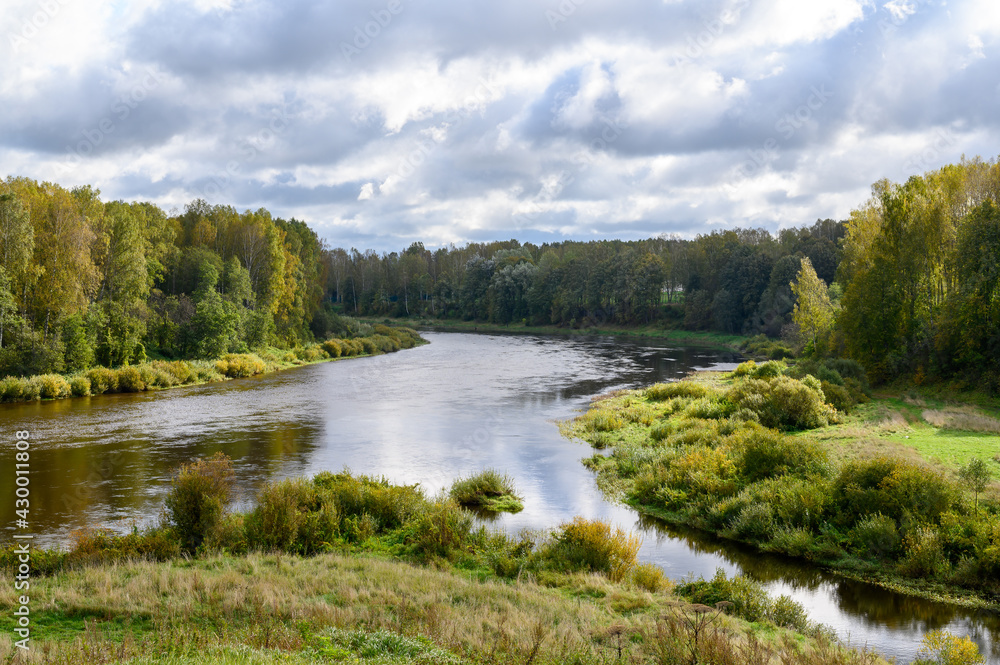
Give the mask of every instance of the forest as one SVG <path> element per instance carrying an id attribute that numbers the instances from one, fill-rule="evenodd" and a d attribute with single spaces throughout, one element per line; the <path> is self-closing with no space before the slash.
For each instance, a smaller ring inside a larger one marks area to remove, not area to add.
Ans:
<path id="1" fill-rule="evenodd" d="M 809 355 L 850 357 L 860 362 L 873 380 L 956 378 L 980 382 L 995 393 L 1000 387 L 1000 164 L 976 157 L 910 178 L 906 183 L 875 182 L 871 196 L 840 222 L 828 219 L 773 234 L 763 229 L 720 229 L 688 239 L 666 235 L 639 241 L 566 241 L 537 245 L 511 240 L 427 249 L 418 241 L 400 252 L 382 253 L 328 247 L 303 221 L 275 218 L 266 210 L 238 212 L 234 207 L 194 201 L 181 214 L 169 215 L 152 203 L 103 202 L 93 187 L 66 188 L 13 176 L 0 184 L 0 376 L 78 371 L 95 363 L 115 367 L 147 358 L 211 358 L 270 345 L 287 348 L 327 337 L 338 327 L 337 312 L 354 316 L 475 320 L 494 324 L 551 325 L 570 328 L 649 325 L 781 338 Z"/>

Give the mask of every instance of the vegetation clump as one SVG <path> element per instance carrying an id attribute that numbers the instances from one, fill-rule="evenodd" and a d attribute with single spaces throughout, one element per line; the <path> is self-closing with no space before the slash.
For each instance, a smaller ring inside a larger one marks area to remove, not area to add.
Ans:
<path id="1" fill-rule="evenodd" d="M 505 512 L 516 513 L 523 510 L 522 498 L 516 493 L 512 477 L 493 469 L 487 469 L 466 478 L 459 478 L 453 484 L 449 493 L 452 499 L 462 506 L 490 512 Z"/>
<path id="2" fill-rule="evenodd" d="M 900 585 L 931 582 L 986 599 L 1000 592 L 1000 505 L 988 489 L 991 473 L 989 463 L 976 458 L 951 472 L 898 451 L 869 451 L 847 456 L 824 436 L 810 435 L 848 419 L 847 410 L 859 407 L 850 394 L 840 410 L 825 394 L 823 384 L 845 389 L 854 381 L 859 395 L 864 395 L 864 376 L 853 363 L 813 363 L 810 368 L 825 379 L 781 363 L 747 361 L 728 374 L 703 374 L 678 383 L 661 384 L 639 391 L 622 391 L 593 403 L 590 411 L 564 429 L 603 449 L 613 444 L 613 453 L 593 456 L 584 462 L 596 472 L 599 486 L 644 512 L 774 552 L 818 562 L 868 579 Z M 628 410 L 652 409 L 650 425 L 637 420 L 612 433 L 595 432 L 592 423 Z M 849 432 L 875 411 L 870 409 L 842 427 Z M 900 415 L 901 426 L 885 430 L 888 437 L 899 431 L 913 432 Z M 915 400 L 910 408 L 915 415 L 928 410 L 925 403 Z M 882 425 L 869 425 L 876 433 Z"/>

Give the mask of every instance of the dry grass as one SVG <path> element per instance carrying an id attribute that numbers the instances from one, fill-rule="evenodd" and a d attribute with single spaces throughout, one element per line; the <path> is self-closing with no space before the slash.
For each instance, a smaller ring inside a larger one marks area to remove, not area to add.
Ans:
<path id="1" fill-rule="evenodd" d="M 741 663 L 740 654 L 766 653 L 759 663 L 880 663 L 885 662 L 773 628 L 766 642 L 748 634 L 748 624 L 716 612 L 708 616 L 664 593 L 651 593 L 631 584 L 613 584 L 604 576 L 576 574 L 557 579 L 558 590 L 525 581 L 513 584 L 479 580 L 478 576 L 414 566 L 390 560 L 329 554 L 310 558 L 256 554 L 241 558 L 219 557 L 159 564 L 136 562 L 88 568 L 38 580 L 31 601 L 36 630 L 30 658 L 15 661 L 8 630 L 0 640 L 0 661 L 40 663 L 304 663 L 329 660 L 362 663 L 447 662 L 480 663 L 666 663 L 695 649 L 722 650 L 719 662 Z M 0 606 L 13 604 L 13 588 L 0 587 Z M 690 632 L 693 625 L 700 626 L 697 637 Z"/>
<path id="2" fill-rule="evenodd" d="M 962 407 L 947 407 L 943 409 L 927 409 L 922 412 L 922 416 L 925 421 L 937 428 L 949 430 L 994 433 L 1000 433 L 1000 419 L 986 415 L 974 407 L 966 406 Z"/>

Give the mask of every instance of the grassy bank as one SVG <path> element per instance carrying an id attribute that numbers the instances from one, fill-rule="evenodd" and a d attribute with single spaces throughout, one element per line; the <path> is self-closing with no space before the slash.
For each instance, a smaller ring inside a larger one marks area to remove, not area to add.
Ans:
<path id="1" fill-rule="evenodd" d="M 335 338 L 291 349 L 264 348 L 255 353 L 227 354 L 217 359 L 185 360 L 157 360 L 115 368 L 99 366 L 69 375 L 51 374 L 28 377 L 6 377 L 0 381 L 0 402 L 18 402 L 92 396 L 108 393 L 139 392 L 215 382 L 264 374 L 310 363 L 389 353 L 427 343 L 414 330 L 406 328 L 364 324 L 358 335 L 348 338 Z"/>
<path id="2" fill-rule="evenodd" d="M 750 338 L 742 336 L 711 332 L 666 328 L 659 325 L 619 326 L 608 324 L 601 324 L 576 327 L 544 326 L 533 326 L 521 323 L 513 323 L 506 325 L 472 322 L 472 321 L 411 318 L 406 320 L 407 324 L 414 327 L 449 332 L 494 332 L 549 335 L 610 335 L 661 339 L 681 345 L 726 349 L 737 349 Z"/>
<path id="3" fill-rule="evenodd" d="M 224 509 L 232 476 L 228 460 L 220 456 L 181 468 L 166 502 L 165 524 L 124 536 L 99 531 L 79 534 L 72 551 L 33 551 L 30 596 L 33 651 L 25 657 L 13 644 L 14 616 L 9 612 L 0 613 L 0 657 L 4 662 L 65 663 L 483 663 L 719 663 L 873 665 L 884 662 L 874 654 L 844 649 L 832 640 L 828 629 L 808 623 L 803 608 L 786 597 L 770 599 L 759 584 L 745 578 L 703 580 L 675 589 L 656 566 L 636 564 L 637 539 L 610 525 L 578 518 L 548 532 L 511 537 L 476 526 L 470 514 L 445 497 L 428 498 L 417 488 L 342 472 L 267 484 L 248 513 L 227 513 Z M 15 607 L 18 593 L 9 585 L 0 588 L 0 606 Z M 6 574 L 16 563 L 9 550 L 0 561 Z"/>
<path id="4" fill-rule="evenodd" d="M 745 364 L 732 373 L 699 373 L 682 382 L 611 394 L 595 400 L 589 411 L 563 428 L 602 451 L 586 460 L 602 489 L 646 513 L 774 552 L 808 560 L 856 578 L 927 597 L 978 606 L 1000 607 L 1000 507 L 996 482 L 977 490 L 958 472 L 976 458 L 996 477 L 996 443 L 989 435 L 1000 422 L 982 409 L 911 395 L 877 395 L 869 401 L 860 374 L 853 376 L 850 364 L 837 360 L 826 366 L 787 368 L 782 363 Z"/>

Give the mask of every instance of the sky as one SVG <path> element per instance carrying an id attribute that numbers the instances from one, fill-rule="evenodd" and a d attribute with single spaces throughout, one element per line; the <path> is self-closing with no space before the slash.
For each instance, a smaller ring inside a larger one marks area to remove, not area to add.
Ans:
<path id="1" fill-rule="evenodd" d="M 195 199 L 304 220 L 332 246 L 394 252 L 420 240 L 428 247 L 515 238 L 525 242 L 694 235 L 737 226 L 778 229 L 845 217 L 869 197 L 871 184 L 884 177 L 897 182 L 967 157 L 1000 155 L 1000 4 L 993 0 L 660 0 L 345 0 L 334 2 L 291 0 L 3 0 L 0 20 L 0 176 L 20 175 L 70 186 L 92 184 L 106 200 L 148 200 L 177 213 Z"/>

